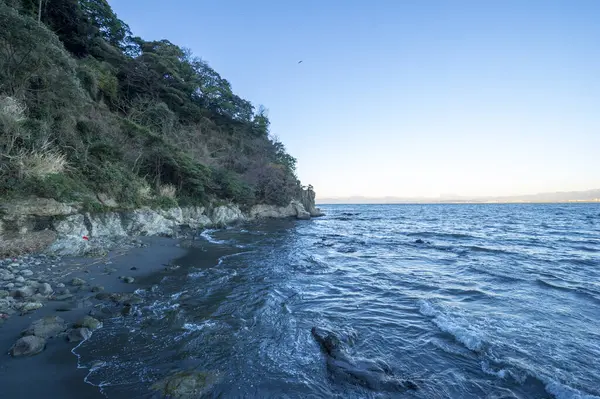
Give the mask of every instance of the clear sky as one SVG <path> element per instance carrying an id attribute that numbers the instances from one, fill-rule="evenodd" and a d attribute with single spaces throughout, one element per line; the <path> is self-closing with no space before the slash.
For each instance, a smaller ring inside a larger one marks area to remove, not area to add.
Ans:
<path id="1" fill-rule="evenodd" d="M 371 196 L 507 195 L 600 188 L 600 0 L 470 0 L 172 0 L 108 0 L 118 16 L 129 24 L 134 34 L 147 40 L 164 39 L 191 49 L 231 83 L 237 95 L 268 108 L 272 131 L 298 160 L 298 175 L 304 184 L 313 183 L 319 197 L 360 195 Z"/>

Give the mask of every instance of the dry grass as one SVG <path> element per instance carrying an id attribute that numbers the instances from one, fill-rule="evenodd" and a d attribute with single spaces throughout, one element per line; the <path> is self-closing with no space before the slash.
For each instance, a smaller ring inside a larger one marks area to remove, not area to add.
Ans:
<path id="1" fill-rule="evenodd" d="M 27 108 L 18 101 L 12 97 L 6 96 L 0 96 L 0 113 L 8 117 L 17 122 L 22 121 L 26 119 L 25 112 Z"/>
<path id="2" fill-rule="evenodd" d="M 50 175 L 64 172 L 67 167 L 67 163 L 66 156 L 58 151 L 51 148 L 50 144 L 46 142 L 39 148 L 31 150 L 21 150 L 16 155 L 11 157 L 12 162 L 18 167 L 19 175 L 25 177 L 34 177 L 43 178 Z"/>
<path id="3" fill-rule="evenodd" d="M 142 186 L 138 188 L 138 196 L 143 199 L 148 199 L 152 198 L 152 190 L 150 186 L 145 182 L 143 182 Z"/>
<path id="4" fill-rule="evenodd" d="M 176 196 L 176 188 L 175 186 L 170 184 L 165 184 L 167 185 L 162 185 L 158 188 L 158 192 L 160 196 L 169 198 L 174 199 Z"/>

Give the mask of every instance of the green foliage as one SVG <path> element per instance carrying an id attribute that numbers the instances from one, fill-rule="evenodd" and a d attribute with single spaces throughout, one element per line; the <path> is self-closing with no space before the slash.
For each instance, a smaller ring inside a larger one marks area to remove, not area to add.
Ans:
<path id="1" fill-rule="evenodd" d="M 124 47 L 126 38 L 131 35 L 129 26 L 119 19 L 117 17 L 106 0 L 78 0 L 81 8 L 91 23 L 98 31 L 101 37 L 113 46 L 121 48 Z"/>
<path id="2" fill-rule="evenodd" d="M 19 14 L 14 10 L 0 3 L 0 93 L 26 100 L 26 104 L 35 117 L 43 118 L 55 114 L 56 110 L 65 107 L 70 107 L 82 101 L 79 83 L 75 75 L 75 62 L 64 49 L 58 38 L 43 25 L 28 17 Z"/>
<path id="3" fill-rule="evenodd" d="M 83 200 L 90 211 L 100 211 L 94 193 L 105 193 L 127 208 L 148 204 L 159 207 L 169 207 L 179 203 L 205 204 L 218 198 L 246 205 L 262 202 L 284 205 L 297 196 L 299 184 L 295 175 L 296 160 L 287 153 L 282 143 L 270 137 L 270 124 L 266 109 L 262 106 L 255 110 L 254 106 L 234 93 L 230 84 L 204 61 L 167 40 L 148 41 L 132 36 L 128 26 L 116 16 L 106 0 L 45 0 L 40 14 L 38 0 L 0 0 L 0 98 L 23 107 L 0 113 L 0 195 L 17 195 L 30 194 L 66 200 Z M 41 179 L 19 179 L 14 172 L 19 154 L 48 146 L 65 159 L 67 170 Z M 149 195 L 168 185 L 174 186 L 177 198 Z"/>
<path id="4" fill-rule="evenodd" d="M 255 194 L 252 188 L 245 182 L 240 179 L 240 177 L 233 172 L 225 169 L 219 169 L 213 172 L 213 179 L 217 187 L 216 192 L 219 198 L 223 198 L 239 204 L 253 204 L 255 201 Z"/>
<path id="5" fill-rule="evenodd" d="M 83 202 L 82 205 L 82 210 L 89 213 L 96 214 L 106 212 L 112 209 L 104 205 L 98 201 L 90 197 L 86 197 Z"/>
<path id="6" fill-rule="evenodd" d="M 35 196 L 45 198 L 53 198 L 57 200 L 66 202 L 79 200 L 89 190 L 78 179 L 68 175 L 60 174 L 55 174 L 42 178 L 30 178 L 20 179 L 13 176 L 4 179 L 0 179 L 0 192 L 10 193 L 29 196 Z"/>
<path id="7" fill-rule="evenodd" d="M 154 208 L 164 209 L 168 209 L 179 206 L 178 205 L 178 201 L 176 199 L 164 196 L 159 196 L 149 201 L 149 203 L 150 207 Z"/>

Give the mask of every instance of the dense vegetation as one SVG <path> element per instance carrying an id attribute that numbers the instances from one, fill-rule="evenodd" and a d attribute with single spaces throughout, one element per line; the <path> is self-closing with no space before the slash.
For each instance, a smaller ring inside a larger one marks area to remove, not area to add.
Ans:
<path id="1" fill-rule="evenodd" d="M 205 203 L 216 198 L 248 205 L 255 203 L 286 204 L 297 195 L 300 187 L 295 174 L 295 159 L 286 153 L 284 146 L 269 135 L 269 120 L 263 107 L 255 108 L 252 104 L 233 93 L 231 85 L 205 62 L 167 40 L 149 42 L 132 35 L 126 23 L 117 18 L 106 0 L 0 0 L 0 197 L 34 195 L 62 200 L 78 200 L 96 207 L 98 194 L 114 199 L 123 206 L 158 205 L 168 206 L 177 203 Z"/>

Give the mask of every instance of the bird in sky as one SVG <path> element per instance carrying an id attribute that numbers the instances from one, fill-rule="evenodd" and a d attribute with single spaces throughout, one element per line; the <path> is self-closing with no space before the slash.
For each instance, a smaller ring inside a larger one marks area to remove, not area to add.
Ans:
<path id="1" fill-rule="evenodd" d="M 298 60 L 298 64 L 302 63 L 303 61 L 304 60 L 300 60 L 299 62 Z"/>

